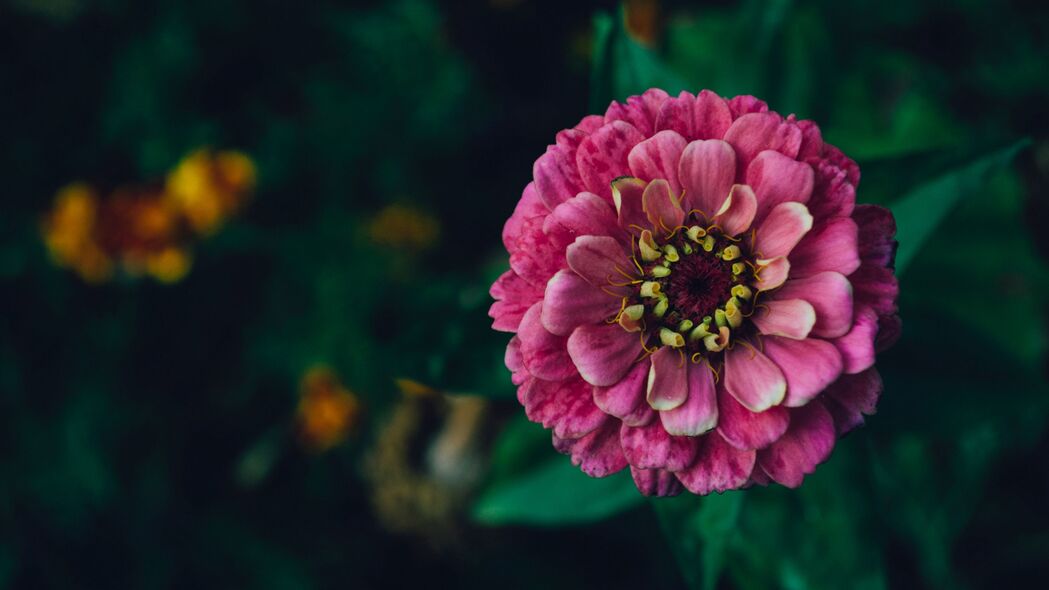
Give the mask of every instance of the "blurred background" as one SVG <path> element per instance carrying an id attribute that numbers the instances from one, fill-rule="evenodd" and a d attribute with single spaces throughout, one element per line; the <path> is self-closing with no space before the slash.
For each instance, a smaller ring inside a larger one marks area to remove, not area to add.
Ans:
<path id="1" fill-rule="evenodd" d="M 108 0 L 1 0 L 0 13 L 0 168 L 0 588 L 490 588 L 999 588 L 1049 577 L 1049 388 L 1047 355 L 1049 267 L 1049 4 L 1035 1 L 671 1 L 392 0 L 358 3 L 201 0 L 161 3 Z M 799 489 L 764 488 L 704 498 L 643 499 L 625 474 L 591 481 L 551 448 L 548 433 L 525 420 L 501 358 L 508 336 L 490 330 L 488 287 L 507 265 L 499 234 L 539 156 L 558 130 L 649 86 L 759 95 L 775 110 L 817 120 L 826 137 L 862 165 L 859 200 L 890 205 L 899 217 L 902 341 L 878 362 L 887 385 L 876 416 L 839 443 L 832 457 Z"/>

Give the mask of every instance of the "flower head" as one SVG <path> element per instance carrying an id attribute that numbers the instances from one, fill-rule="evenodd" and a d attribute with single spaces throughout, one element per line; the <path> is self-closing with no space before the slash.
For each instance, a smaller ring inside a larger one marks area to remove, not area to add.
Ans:
<path id="1" fill-rule="evenodd" d="M 305 447 L 316 452 L 327 451 L 342 442 L 356 423 L 360 410 L 360 403 L 355 395 L 346 388 L 331 369 L 323 365 L 318 365 L 308 370 L 300 381 L 300 399 L 297 410 L 297 421 L 300 440 Z"/>
<path id="2" fill-rule="evenodd" d="M 609 107 L 604 116 L 587 116 L 575 128 L 562 131 L 533 167 L 533 177 L 502 233 L 512 266 L 492 287 L 494 328 L 514 333 L 505 358 L 529 418 L 553 430 L 554 446 L 591 476 L 602 477 L 629 466 L 639 490 L 649 495 L 673 495 L 685 488 L 698 495 L 775 481 L 794 488 L 829 455 L 837 438 L 871 414 L 882 388 L 873 357 L 899 335 L 893 267 L 895 224 L 886 209 L 854 204 L 859 167 L 822 138 L 816 124 L 778 115 L 753 96 L 724 99 L 709 91 L 672 97 L 655 88 Z"/>

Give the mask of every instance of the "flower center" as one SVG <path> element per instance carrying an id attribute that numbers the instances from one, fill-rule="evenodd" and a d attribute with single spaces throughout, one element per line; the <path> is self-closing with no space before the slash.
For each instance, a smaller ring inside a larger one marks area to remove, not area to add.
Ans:
<path id="1" fill-rule="evenodd" d="M 756 272 L 747 241 L 726 234 L 716 225 L 697 225 L 677 227 L 670 235 L 655 235 L 646 229 L 635 240 L 635 261 L 644 275 L 636 294 L 625 299 L 622 311 L 617 318 L 624 330 L 641 332 L 647 348 L 663 345 L 682 349 L 696 362 L 727 347 L 734 336 L 747 329 L 743 321 L 755 310 Z M 691 222 L 699 223 L 704 220 L 692 218 Z"/>

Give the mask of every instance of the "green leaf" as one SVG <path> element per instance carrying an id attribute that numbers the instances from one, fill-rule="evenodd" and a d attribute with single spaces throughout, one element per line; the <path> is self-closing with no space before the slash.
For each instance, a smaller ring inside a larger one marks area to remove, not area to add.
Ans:
<path id="1" fill-rule="evenodd" d="M 529 525 L 560 525 L 590 523 L 615 515 L 640 504 L 644 499 L 634 485 L 628 472 L 624 471 L 602 479 L 591 478 L 584 474 L 565 457 L 557 457 L 518 477 L 499 483 L 483 494 L 473 508 L 473 518 L 479 522 L 491 525 L 524 524 Z"/>
<path id="2" fill-rule="evenodd" d="M 591 112 L 603 112 L 611 100 L 623 100 L 631 95 L 639 94 L 650 88 L 661 88 L 671 94 L 676 94 L 687 87 L 687 82 L 665 65 L 655 53 L 631 39 L 623 25 L 623 18 L 621 12 L 615 17 L 607 13 L 597 13 L 594 19 L 594 35 L 593 62 L 591 78 Z"/>
<path id="3" fill-rule="evenodd" d="M 674 498 L 658 498 L 651 501 L 668 542 L 674 554 L 683 577 L 690 589 L 714 590 L 724 568 L 730 540 L 737 525 L 744 496 L 742 492 L 730 492 L 725 494 L 711 495 L 701 498 L 686 493 Z M 701 560 L 694 559 L 698 554 Z"/>
<path id="4" fill-rule="evenodd" d="M 899 245 L 896 260 L 896 274 L 902 274 L 943 219 L 962 199 L 978 193 L 983 189 L 987 176 L 992 172 L 1007 165 L 1029 142 L 1026 138 L 1003 149 L 991 153 L 933 179 L 913 189 L 891 206 L 897 222 Z"/>

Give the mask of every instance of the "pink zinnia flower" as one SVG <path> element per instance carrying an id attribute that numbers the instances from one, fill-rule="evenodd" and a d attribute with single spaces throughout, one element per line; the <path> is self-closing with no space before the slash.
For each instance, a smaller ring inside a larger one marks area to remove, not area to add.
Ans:
<path id="1" fill-rule="evenodd" d="M 749 95 L 726 100 L 709 91 L 672 97 L 654 88 L 562 132 L 534 165 L 533 176 L 502 233 L 512 267 L 492 285 L 494 328 L 514 333 L 505 356 L 528 417 L 553 431 L 553 445 L 590 476 L 603 477 L 629 466 L 638 489 L 649 495 L 673 495 L 685 488 L 698 495 L 775 481 L 794 488 L 829 455 L 837 438 L 872 414 L 883 384 L 874 366 L 875 354 L 898 338 L 897 282 L 893 272 L 895 222 L 887 209 L 854 203 L 859 167 L 836 148 L 823 142 L 817 125 L 770 112 L 765 103 Z"/>

